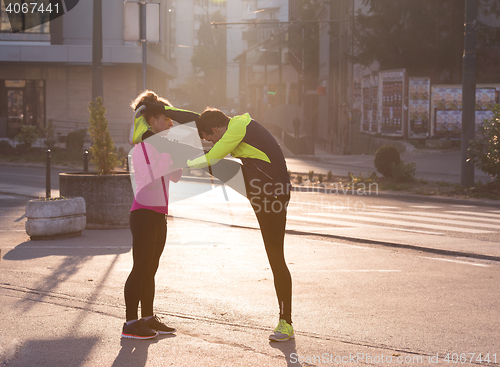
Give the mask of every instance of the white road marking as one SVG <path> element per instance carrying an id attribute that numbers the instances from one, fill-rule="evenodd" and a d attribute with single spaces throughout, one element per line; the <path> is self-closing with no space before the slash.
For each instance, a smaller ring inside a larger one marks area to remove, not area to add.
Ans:
<path id="1" fill-rule="evenodd" d="M 478 212 L 460 211 L 447 211 L 445 212 L 461 214 L 465 215 L 469 215 L 489 217 L 495 218 L 500 220 L 500 214 L 495 214 L 486 212 L 482 213 Z"/>
<path id="2" fill-rule="evenodd" d="M 400 207 L 388 206 L 367 206 L 368 208 L 379 209 L 401 209 Z"/>
<path id="3" fill-rule="evenodd" d="M 490 267 L 490 265 L 476 263 L 465 261 L 454 260 L 441 258 L 427 257 L 421 256 L 419 257 L 429 259 L 436 260 L 450 262 L 456 263 L 469 265 L 473 266 L 486 267 Z"/>
<path id="4" fill-rule="evenodd" d="M 350 222 L 333 220 L 329 220 L 317 218 L 308 218 L 301 216 L 286 216 L 290 220 L 296 220 L 301 222 L 320 223 L 333 225 L 337 225 L 346 227 L 365 228 L 388 229 L 408 232 L 412 232 L 426 234 L 439 235 L 443 235 L 443 233 L 428 231 L 423 231 L 413 230 L 395 227 L 375 225 L 373 225 L 362 223 Z M 287 225 L 287 228 L 290 229 L 290 226 Z"/>
<path id="5" fill-rule="evenodd" d="M 358 222 L 362 221 L 366 222 L 375 223 L 386 224 L 399 225 L 408 227 L 412 227 L 429 229 L 445 231 L 449 231 L 478 234 L 483 233 L 492 233 L 492 231 L 488 231 L 475 229 L 462 228 L 462 227 L 445 226 L 433 224 L 428 224 L 411 222 L 396 220 L 387 219 L 371 218 L 363 218 L 358 215 L 353 215 L 322 213 L 305 213 L 305 215 L 318 216 L 328 216 L 341 219 L 349 219 Z"/>
<path id="6" fill-rule="evenodd" d="M 327 271 L 340 272 L 402 272 L 402 270 L 391 270 L 379 269 L 381 270 L 375 269 L 341 269 L 337 270 L 329 270 Z"/>
<path id="7" fill-rule="evenodd" d="M 333 245 L 341 247 L 350 247 L 357 248 L 365 250 L 375 250 L 377 249 L 373 247 L 354 245 L 346 243 L 330 242 L 329 242 L 322 240 L 308 240 L 307 243 L 314 242 L 316 242 L 323 245 Z"/>
<path id="8" fill-rule="evenodd" d="M 0 199 L 21 199 L 18 197 L 12 196 L 1 194 L 0 195 Z"/>
<path id="9" fill-rule="evenodd" d="M 421 216 L 438 218 L 457 219 L 467 219 L 471 221 L 475 221 L 492 222 L 498 223 L 499 219 L 493 218 L 487 218 L 477 217 L 467 218 L 462 215 L 458 215 L 441 213 L 432 213 L 417 211 L 404 211 L 399 213 L 404 214 L 405 214 Z M 451 210 L 449 213 L 453 213 Z"/>
<path id="10" fill-rule="evenodd" d="M 429 217 L 425 216 L 417 216 L 405 214 L 410 213 L 412 212 L 405 212 L 404 216 L 403 214 L 397 214 L 374 212 L 363 212 L 361 213 L 356 213 L 356 215 L 376 216 L 392 218 L 398 218 L 403 220 L 427 222 L 456 225 L 477 227 L 482 228 L 496 229 L 500 229 L 500 225 L 489 224 L 483 223 L 477 223 L 469 221 L 465 221 L 446 219 L 440 217 L 434 218 Z M 461 219 L 465 219 L 462 216 Z"/>

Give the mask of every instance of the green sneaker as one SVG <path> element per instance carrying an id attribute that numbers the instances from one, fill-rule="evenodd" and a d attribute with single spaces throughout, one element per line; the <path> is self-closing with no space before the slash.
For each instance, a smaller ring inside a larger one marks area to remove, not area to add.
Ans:
<path id="1" fill-rule="evenodd" d="M 272 341 L 283 342 L 295 337 L 294 333 L 293 326 L 287 323 L 285 319 L 280 319 L 278 325 L 274 330 L 274 333 L 269 336 L 269 339 Z"/>

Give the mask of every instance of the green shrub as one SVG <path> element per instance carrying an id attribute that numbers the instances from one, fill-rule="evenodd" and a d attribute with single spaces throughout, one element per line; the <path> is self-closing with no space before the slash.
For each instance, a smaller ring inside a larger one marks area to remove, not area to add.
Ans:
<path id="1" fill-rule="evenodd" d="M 70 153 L 75 154 L 82 154 L 83 152 L 83 147 L 87 134 L 87 129 L 83 128 L 84 129 L 80 129 L 72 131 L 66 136 L 66 148 Z"/>
<path id="2" fill-rule="evenodd" d="M 401 161 L 398 163 L 392 163 L 392 176 L 396 181 L 403 182 L 411 182 L 415 181 L 416 163 L 412 162 L 408 163 Z"/>
<path id="3" fill-rule="evenodd" d="M 500 182 L 500 104 L 495 104 L 492 110 L 494 114 L 491 120 L 484 120 L 482 125 L 479 129 L 479 133 L 477 139 L 471 142 L 468 151 L 468 156 L 479 169 L 495 178 L 496 182 Z"/>
<path id="4" fill-rule="evenodd" d="M 14 139 L 19 142 L 23 144 L 24 144 L 25 147 L 30 148 L 33 144 L 39 137 L 40 135 L 37 127 L 32 125 L 23 125 L 21 128 L 21 132 L 17 135 L 16 135 Z"/>
<path id="5" fill-rule="evenodd" d="M 297 175 L 297 178 L 298 184 L 302 184 L 303 180 L 303 179 L 302 175 L 298 174 L 300 175 Z"/>
<path id="6" fill-rule="evenodd" d="M 89 122 L 90 122 L 89 132 L 92 142 L 89 152 L 91 157 L 91 161 L 95 166 L 96 171 L 100 174 L 109 174 L 118 166 L 118 161 L 115 147 L 109 131 L 107 118 L 105 117 L 106 109 L 103 105 L 102 97 L 97 97 L 95 102 L 91 101 L 88 107 L 90 114 Z"/>
<path id="7" fill-rule="evenodd" d="M 57 141 L 55 135 L 55 131 L 53 127 L 52 121 L 49 120 L 47 127 L 42 130 L 42 133 L 45 139 L 45 147 L 49 149 L 53 149 Z"/>
<path id="8" fill-rule="evenodd" d="M 387 177 L 392 177 L 392 167 L 393 163 L 398 165 L 400 161 L 400 154 L 396 147 L 392 145 L 384 145 L 378 149 L 375 155 L 374 164 L 378 172 Z"/>
<path id="9" fill-rule="evenodd" d="M 333 181 L 333 174 L 331 170 L 329 172 L 328 170 L 327 177 L 327 181 Z"/>
<path id="10" fill-rule="evenodd" d="M 309 181 L 312 182 L 313 182 L 314 178 L 314 171 L 312 170 L 310 170 L 308 174 L 309 178 Z"/>
<path id="11" fill-rule="evenodd" d="M 322 183 L 324 179 L 324 178 L 323 174 L 318 174 L 318 179 L 319 183 Z"/>

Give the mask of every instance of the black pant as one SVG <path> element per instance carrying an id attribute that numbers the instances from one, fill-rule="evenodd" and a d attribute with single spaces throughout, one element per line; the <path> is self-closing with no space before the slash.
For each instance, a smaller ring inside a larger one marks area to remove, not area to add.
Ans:
<path id="1" fill-rule="evenodd" d="M 138 319 L 138 307 L 140 301 L 141 307 L 141 313 L 142 317 L 153 316 L 153 304 L 155 292 L 155 275 L 159 265 L 159 261 L 165 245 L 167 230 L 165 214 L 159 213 L 146 209 L 139 209 L 130 212 L 130 224 L 133 240 L 133 267 L 125 284 L 126 321 Z"/>
<path id="2" fill-rule="evenodd" d="M 274 279 L 274 283 L 280 310 L 280 319 L 284 319 L 291 324 L 292 282 L 290 273 L 285 261 L 284 252 L 284 241 L 286 222 L 287 207 L 290 199 L 290 195 L 280 195 L 275 197 L 266 197 L 254 196 L 249 198 L 259 223 L 266 251 Z"/>

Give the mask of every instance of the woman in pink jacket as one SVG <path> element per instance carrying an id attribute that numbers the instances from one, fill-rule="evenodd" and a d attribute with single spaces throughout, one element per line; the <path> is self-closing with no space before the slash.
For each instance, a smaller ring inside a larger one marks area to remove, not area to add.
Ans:
<path id="1" fill-rule="evenodd" d="M 135 119 L 143 124 L 144 133 L 138 138 L 139 142 L 132 149 L 131 178 L 134 185 L 134 201 L 132 205 L 130 216 L 130 224 L 133 240 L 133 267 L 127 279 L 125 286 L 126 322 L 124 323 L 121 336 L 125 338 L 142 339 L 154 338 L 159 334 L 170 334 L 176 330 L 164 324 L 153 312 L 153 306 L 155 291 L 155 275 L 159 265 L 159 261 L 165 245 L 167 231 L 166 214 L 168 214 L 168 203 L 169 181 L 177 182 L 182 174 L 182 170 L 172 171 L 172 162 L 169 153 L 159 153 L 152 143 L 158 138 L 166 134 L 173 125 L 172 120 L 164 115 L 164 105 L 172 106 L 168 101 L 157 96 L 154 92 L 146 91 L 137 97 L 131 106 L 137 111 Z M 142 318 L 138 318 L 139 302 L 141 306 L 141 314 Z M 156 104 L 160 108 L 153 108 Z"/>

